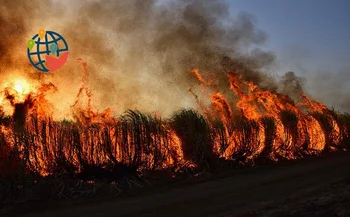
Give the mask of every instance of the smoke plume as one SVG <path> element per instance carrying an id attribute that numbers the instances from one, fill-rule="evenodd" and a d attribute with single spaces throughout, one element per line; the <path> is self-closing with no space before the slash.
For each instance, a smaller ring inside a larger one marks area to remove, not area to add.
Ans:
<path id="1" fill-rule="evenodd" d="M 56 110 L 56 117 L 65 117 L 70 114 L 83 78 L 83 72 L 75 60 L 80 58 L 87 62 L 87 69 L 89 73 L 89 88 L 92 94 L 95 109 L 100 110 L 110 107 L 117 114 L 129 109 L 137 109 L 148 112 L 157 111 L 166 116 L 183 107 L 196 107 L 196 101 L 188 89 L 199 92 L 199 83 L 190 71 L 194 68 L 198 68 L 206 79 L 215 78 L 217 89 L 224 94 L 231 92 L 227 78 L 227 72 L 240 73 L 244 80 L 250 81 L 264 89 L 275 91 L 282 87 L 284 93 L 296 91 L 302 92 L 302 84 L 293 73 L 287 73 L 281 84 L 275 82 L 271 75 L 261 72 L 263 68 L 273 64 L 275 59 L 272 53 L 260 50 L 259 46 L 266 41 L 267 35 L 255 27 L 255 19 L 251 14 L 241 13 L 235 16 L 231 14 L 226 3 L 220 0 L 188 0 L 172 1 L 140 0 L 116 1 L 111 0 L 97 1 L 18 1 L 2 0 L 0 18 L 2 39 L 0 45 L 1 76 L 23 75 L 35 83 L 52 82 L 58 90 L 48 98 Z M 41 28 L 58 32 L 63 35 L 69 44 L 70 54 L 67 64 L 59 70 L 46 75 L 35 71 L 28 61 L 26 55 L 26 42 Z M 291 78 L 295 85 L 290 88 Z"/>

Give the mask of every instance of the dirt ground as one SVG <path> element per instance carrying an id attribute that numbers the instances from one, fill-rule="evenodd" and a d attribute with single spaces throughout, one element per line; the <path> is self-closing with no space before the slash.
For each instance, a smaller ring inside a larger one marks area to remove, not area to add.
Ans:
<path id="1" fill-rule="evenodd" d="M 123 197 L 115 200 L 76 205 L 68 205 L 58 208 L 22 215 L 29 217 L 73 217 L 110 217 L 114 216 L 147 217 L 168 217 L 177 216 L 182 217 L 211 216 L 215 217 L 252 216 L 350 216 L 350 154 L 344 154 L 330 157 L 305 160 L 287 165 L 272 166 L 268 168 L 257 169 L 251 170 L 247 173 L 200 183 L 175 187 L 158 191 L 152 191 L 135 196 Z"/>

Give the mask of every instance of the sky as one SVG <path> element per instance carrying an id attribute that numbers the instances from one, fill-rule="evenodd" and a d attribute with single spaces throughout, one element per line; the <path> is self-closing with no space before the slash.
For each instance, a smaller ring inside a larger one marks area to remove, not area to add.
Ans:
<path id="1" fill-rule="evenodd" d="M 233 14 L 243 11 L 253 14 L 256 18 L 257 22 L 257 27 L 266 32 L 269 37 L 266 46 L 268 48 L 285 58 L 296 52 L 298 54 L 293 58 L 307 59 L 312 61 L 311 65 L 323 65 L 330 64 L 331 69 L 339 64 L 348 64 L 350 57 L 350 1 L 346 0 L 297 0 L 293 1 L 289 0 L 265 0 L 261 1 L 255 0 L 228 0 L 231 10 Z"/>
<path id="2" fill-rule="evenodd" d="M 323 100 L 331 106 L 337 106 L 343 102 L 338 101 L 333 95 L 337 95 L 337 92 L 346 92 L 350 91 L 349 85 L 350 81 L 350 1 L 346 0 L 255 0 L 226 0 L 230 6 L 230 10 L 233 15 L 243 11 L 252 14 L 256 19 L 256 27 L 268 34 L 268 39 L 263 47 L 275 53 L 276 55 L 277 73 L 282 74 L 287 71 L 293 71 L 298 75 L 306 78 L 306 89 L 319 100 Z"/>

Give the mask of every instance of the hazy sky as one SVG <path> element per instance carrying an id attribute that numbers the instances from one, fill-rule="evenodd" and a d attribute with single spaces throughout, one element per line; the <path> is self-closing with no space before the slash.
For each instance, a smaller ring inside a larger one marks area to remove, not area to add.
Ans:
<path id="1" fill-rule="evenodd" d="M 254 15 L 256 19 L 256 26 L 260 29 L 266 32 L 269 37 L 265 47 L 270 50 L 276 53 L 278 66 L 277 71 L 281 74 L 289 70 L 294 71 L 299 75 L 307 78 L 306 88 L 308 92 L 315 96 L 317 99 L 325 101 L 330 106 L 343 104 L 345 99 L 350 101 L 350 96 L 346 97 L 350 90 L 350 0 L 226 0 L 229 4 L 233 14 L 244 11 Z M 340 92 L 344 93 L 342 97 L 337 98 Z"/>
<path id="2" fill-rule="evenodd" d="M 346 0 L 264 0 L 227 0 L 231 7 L 233 13 L 244 11 L 251 13 L 256 17 L 258 27 L 263 30 L 270 36 L 267 45 L 271 50 L 277 52 L 278 57 L 283 58 L 291 58 L 300 59 L 301 63 L 310 61 L 309 66 L 316 65 L 330 67 L 336 66 L 341 67 L 340 65 L 349 66 L 350 58 L 350 1 Z"/>

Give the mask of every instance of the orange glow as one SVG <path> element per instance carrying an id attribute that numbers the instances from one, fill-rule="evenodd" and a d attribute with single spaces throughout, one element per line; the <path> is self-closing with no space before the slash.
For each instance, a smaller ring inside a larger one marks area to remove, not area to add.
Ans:
<path id="1" fill-rule="evenodd" d="M 0 100 L 0 111 L 5 111 L 5 116 L 10 117 L 9 121 L 2 121 L 0 125 L 0 138 L 5 145 L 0 148 L 0 157 L 5 158 L 14 148 L 19 154 L 19 158 L 26 160 L 26 168 L 31 171 L 39 172 L 43 176 L 55 173 L 57 167 L 67 164 L 75 168 L 77 172 L 81 171 L 85 165 L 106 165 L 111 162 L 120 162 L 126 165 L 136 165 L 139 170 L 149 170 L 171 168 L 177 170 L 184 167 L 197 167 L 195 161 L 191 160 L 182 143 L 183 139 L 173 127 L 170 120 L 163 120 L 157 112 L 153 114 L 143 114 L 137 111 L 130 111 L 121 116 L 115 116 L 110 108 L 100 112 L 95 111 L 93 104 L 93 95 L 88 86 L 89 73 L 84 61 L 78 60 L 84 74 L 81 87 L 72 106 L 74 121 L 57 121 L 53 119 L 53 106 L 48 102 L 47 95 L 48 91 L 56 92 L 57 88 L 51 83 L 44 83 L 38 84 L 33 81 L 20 77 L 10 77 L 2 85 L 2 90 Z M 199 118 L 201 126 L 189 126 L 192 128 L 199 127 L 202 131 L 194 141 L 201 141 L 199 144 L 211 144 L 212 154 L 219 158 L 247 163 L 255 164 L 255 160 L 262 157 L 277 161 L 282 158 L 287 159 L 295 159 L 306 154 L 319 154 L 323 151 L 334 151 L 348 133 L 347 125 L 339 123 L 339 114 L 328 109 L 321 103 L 302 95 L 303 102 L 294 103 L 288 96 L 267 90 L 261 88 L 252 82 L 245 81 L 238 73 L 227 73 L 227 80 L 229 87 L 226 93 L 220 92 L 213 82 L 213 78 L 208 81 L 196 69 L 191 71 L 201 84 L 201 88 L 190 88 L 189 92 L 193 95 L 201 110 L 202 114 Z M 0 172 L 7 165 L 0 163 Z M 203 141 L 202 134 L 206 135 L 205 139 L 210 141 Z M 14 167 L 19 166 L 13 162 Z"/>
<path id="2" fill-rule="evenodd" d="M 316 154 L 321 152 L 325 147 L 327 143 L 338 144 L 340 141 L 340 130 L 338 125 L 329 111 L 323 104 L 314 100 L 310 100 L 306 95 L 300 95 L 305 101 L 295 105 L 287 96 L 265 90 L 261 90 L 258 86 L 251 82 L 243 81 L 240 74 L 234 73 L 228 73 L 228 79 L 231 89 L 238 98 L 235 105 L 228 102 L 224 95 L 216 90 L 211 83 L 205 81 L 197 69 L 192 71 L 201 83 L 213 91 L 211 98 L 212 104 L 219 113 L 222 121 L 225 125 L 225 129 L 228 145 L 222 156 L 230 160 L 234 154 L 244 147 L 236 146 L 244 141 L 249 143 L 248 137 L 244 137 L 246 132 L 241 132 L 238 127 L 235 131 L 230 126 L 234 122 L 232 108 L 237 107 L 244 119 L 255 121 L 259 125 L 254 129 L 247 128 L 250 136 L 257 136 L 254 143 L 250 144 L 251 152 L 247 159 L 252 159 L 264 150 L 266 139 L 261 119 L 265 117 L 272 117 L 276 126 L 275 130 L 276 136 L 273 141 L 273 147 L 270 154 L 271 158 L 277 160 L 276 156 L 282 156 L 289 159 L 295 158 L 298 152 L 303 150 L 307 152 Z M 321 123 L 308 112 L 318 112 L 322 113 L 323 117 L 327 118 L 334 130 L 325 132 Z M 306 107 L 306 113 L 301 111 Z M 215 144 L 216 150 L 219 145 Z M 243 120 L 243 123 L 247 121 Z"/>

